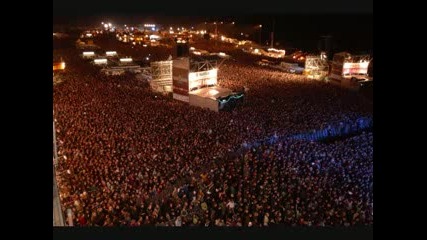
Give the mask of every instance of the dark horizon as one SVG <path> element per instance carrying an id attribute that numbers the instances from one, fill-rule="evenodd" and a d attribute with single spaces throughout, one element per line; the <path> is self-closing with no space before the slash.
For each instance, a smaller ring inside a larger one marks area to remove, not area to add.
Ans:
<path id="1" fill-rule="evenodd" d="M 278 0 L 271 0 L 267 2 L 258 2 L 254 3 L 245 1 L 238 1 L 218 0 L 214 2 L 167 1 L 161 2 L 143 2 L 135 0 L 123 0 L 119 1 L 103 0 L 93 0 L 89 1 L 77 0 L 71 1 L 67 0 L 53 1 L 53 12 L 55 16 L 92 15 L 110 15 L 114 14 L 131 15 L 145 15 L 145 14 L 183 16 L 190 15 L 225 15 L 246 14 L 250 15 L 269 14 L 327 14 L 342 13 L 346 14 L 357 13 L 373 13 L 373 0 L 362 0 L 350 2 L 339 0 L 325 0 L 321 1 L 313 0 L 289 0 L 285 2 Z"/>
<path id="2" fill-rule="evenodd" d="M 373 14 L 291 14 L 269 15 L 262 14 L 253 16 L 238 15 L 233 17 L 229 16 L 178 16 L 154 15 L 139 16 L 133 15 L 123 15 L 79 17 L 58 17 L 54 18 L 54 25 L 83 26 L 95 26 L 104 21 L 110 21 L 116 24 L 141 24 L 147 22 L 161 24 L 192 24 L 196 25 L 198 23 L 218 21 L 230 22 L 234 21 L 239 25 L 262 24 L 262 42 L 269 40 L 273 21 L 275 22 L 275 39 L 282 47 L 303 49 L 307 51 L 317 51 L 319 42 L 322 36 L 332 36 L 331 40 L 335 51 L 342 51 L 347 50 L 353 52 L 361 52 L 373 54 Z"/>

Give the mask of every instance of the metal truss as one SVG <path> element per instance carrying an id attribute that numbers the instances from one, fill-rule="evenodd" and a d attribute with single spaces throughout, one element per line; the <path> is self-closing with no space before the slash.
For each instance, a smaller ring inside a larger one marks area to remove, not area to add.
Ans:
<path id="1" fill-rule="evenodd" d="M 190 72 L 194 72 L 207 71 L 218 67 L 218 63 L 217 60 L 205 60 L 201 61 L 190 61 Z"/>
<path id="2" fill-rule="evenodd" d="M 327 75 L 329 70 L 329 66 L 327 60 L 324 60 L 319 57 L 321 56 L 308 56 L 306 57 L 305 66 L 305 71 L 308 77 L 311 78 L 318 79 L 322 79 Z"/>
<path id="3" fill-rule="evenodd" d="M 353 55 L 345 59 L 345 62 L 355 63 L 362 62 L 370 62 L 370 60 L 371 60 L 369 55 Z"/>

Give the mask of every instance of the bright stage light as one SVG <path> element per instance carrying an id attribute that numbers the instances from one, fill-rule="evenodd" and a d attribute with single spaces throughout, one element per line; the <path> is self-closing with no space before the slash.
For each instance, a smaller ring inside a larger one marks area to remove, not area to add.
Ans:
<path id="1" fill-rule="evenodd" d="M 132 62 L 132 58 L 122 58 L 121 57 L 120 62 Z"/>
<path id="2" fill-rule="evenodd" d="M 86 56 L 93 56 L 96 54 L 93 52 L 83 52 L 83 55 Z"/>
<path id="3" fill-rule="evenodd" d="M 107 59 L 95 59 L 94 62 L 96 64 L 106 64 L 107 63 Z"/>

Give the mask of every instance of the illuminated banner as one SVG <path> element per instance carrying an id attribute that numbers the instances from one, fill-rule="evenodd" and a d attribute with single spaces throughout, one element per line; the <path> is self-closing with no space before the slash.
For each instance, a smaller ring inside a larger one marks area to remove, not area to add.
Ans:
<path id="1" fill-rule="evenodd" d="M 182 101 L 189 102 L 189 98 L 188 93 L 189 92 L 188 87 L 188 83 L 189 69 L 179 68 L 173 66 L 172 70 L 173 90 L 173 98 Z"/>
<path id="2" fill-rule="evenodd" d="M 369 62 L 364 62 L 360 63 L 344 63 L 343 68 L 343 74 L 347 75 L 348 74 L 367 74 Z"/>
<path id="3" fill-rule="evenodd" d="M 181 59 L 177 59 L 173 60 L 172 71 L 172 76 L 173 94 L 173 98 L 181 101 L 188 102 L 189 102 L 189 98 L 188 94 L 189 90 L 188 82 L 189 74 L 189 59 L 187 58 L 183 58 Z"/>
<path id="4" fill-rule="evenodd" d="M 213 69 L 208 71 L 194 72 L 189 73 L 189 83 L 188 83 L 190 91 L 194 89 L 195 89 L 210 85 L 216 85 L 217 83 L 217 69 Z"/>
<path id="5" fill-rule="evenodd" d="M 181 89 L 188 92 L 188 74 L 189 70 L 187 69 L 182 69 L 173 67 L 173 71 L 172 76 L 173 74 L 172 80 L 173 78 L 173 84 L 174 88 Z"/>

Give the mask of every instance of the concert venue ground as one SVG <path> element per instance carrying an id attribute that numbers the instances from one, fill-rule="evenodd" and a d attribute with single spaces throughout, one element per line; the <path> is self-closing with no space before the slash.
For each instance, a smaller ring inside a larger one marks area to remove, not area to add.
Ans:
<path id="1" fill-rule="evenodd" d="M 194 107 L 152 92 L 147 82 L 138 80 L 132 75 L 109 77 L 102 75 L 98 68 L 80 58 L 81 51 L 73 47 L 54 49 L 54 55 L 62 56 L 68 67 L 60 76 L 62 82 L 55 84 L 53 100 L 59 158 L 57 171 L 62 210 L 70 209 L 74 212 L 73 221 L 75 226 L 269 226 L 277 224 L 291 226 L 336 226 L 373 225 L 373 137 L 370 127 L 355 134 L 343 135 L 338 141 L 328 142 L 289 138 L 294 135 L 325 129 L 357 128 L 357 121 L 361 118 L 372 119 L 372 102 L 361 95 L 321 82 L 307 79 L 301 75 L 295 75 L 255 66 L 253 57 L 230 47 L 205 41 L 194 43 L 195 48 L 227 52 L 235 60 L 228 60 L 218 69 L 219 86 L 235 89 L 247 88 L 245 102 L 230 112 L 214 112 Z M 101 48 L 136 58 L 151 54 L 153 60 L 166 60 L 172 50 L 164 47 L 133 48 L 115 41 L 97 41 Z M 273 137 L 276 141 L 263 141 Z"/>

